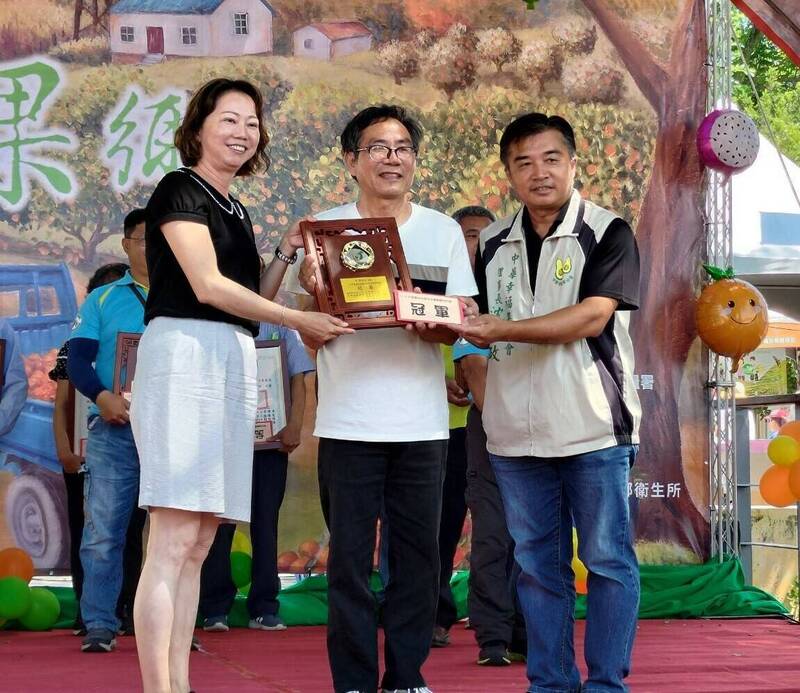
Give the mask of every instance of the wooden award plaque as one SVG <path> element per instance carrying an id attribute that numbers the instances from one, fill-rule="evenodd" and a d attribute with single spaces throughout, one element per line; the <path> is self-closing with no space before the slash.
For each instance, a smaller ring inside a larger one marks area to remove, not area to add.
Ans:
<path id="1" fill-rule="evenodd" d="M 137 352 L 141 333 L 118 332 L 117 337 L 116 354 L 113 381 L 113 392 L 122 396 L 130 402 L 133 382 L 135 374 Z"/>
<path id="2" fill-rule="evenodd" d="M 414 291 L 394 217 L 304 222 L 300 224 L 306 253 L 317 259 L 316 296 L 320 310 L 344 320 L 353 328 L 371 328 L 399 326 L 404 324 L 397 319 L 394 298 L 395 290 Z"/>

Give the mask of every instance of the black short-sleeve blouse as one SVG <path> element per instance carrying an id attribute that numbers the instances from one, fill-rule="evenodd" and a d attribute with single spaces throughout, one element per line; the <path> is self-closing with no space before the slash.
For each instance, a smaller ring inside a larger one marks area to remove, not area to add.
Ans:
<path id="1" fill-rule="evenodd" d="M 145 313 L 145 323 L 158 316 L 201 319 L 240 325 L 251 331 L 255 337 L 258 333 L 258 323 L 226 312 L 198 301 L 188 280 L 161 231 L 161 225 L 171 221 L 182 220 L 200 223 L 208 227 L 216 254 L 218 267 L 222 275 L 255 292 L 259 290 L 260 261 L 251 222 L 246 210 L 235 198 L 223 196 L 193 170 L 183 168 L 166 175 L 158 184 L 147 205 L 146 232 L 146 255 L 150 284 Z"/>

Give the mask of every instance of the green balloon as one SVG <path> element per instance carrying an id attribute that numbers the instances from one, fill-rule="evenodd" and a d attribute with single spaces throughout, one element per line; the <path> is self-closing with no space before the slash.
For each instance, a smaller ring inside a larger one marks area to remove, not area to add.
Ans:
<path id="1" fill-rule="evenodd" d="M 247 585 L 251 582 L 252 566 L 252 558 L 244 552 L 236 551 L 230 553 L 231 576 L 234 583 L 237 588 L 241 588 Z"/>
<path id="2" fill-rule="evenodd" d="M 60 614 L 60 604 L 54 593 L 47 589 L 37 587 L 30 590 L 31 603 L 30 607 L 26 613 L 19 617 L 20 624 L 26 629 L 34 631 L 41 631 L 50 629 L 57 621 Z"/>
<path id="3" fill-rule="evenodd" d="M 12 576 L 0 578 L 0 618 L 10 619 L 14 619 L 18 618 L 28 611 L 31 604 L 31 590 L 25 581 L 18 577 Z"/>

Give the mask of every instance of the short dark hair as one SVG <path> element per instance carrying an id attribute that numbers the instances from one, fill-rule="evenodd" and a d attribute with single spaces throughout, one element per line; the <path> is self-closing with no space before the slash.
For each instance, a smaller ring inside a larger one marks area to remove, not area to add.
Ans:
<path id="1" fill-rule="evenodd" d="M 126 215 L 123 222 L 123 232 L 124 238 L 130 238 L 132 233 L 136 226 L 146 221 L 146 210 L 143 208 L 136 208 Z"/>
<path id="2" fill-rule="evenodd" d="M 459 209 L 452 214 L 452 218 L 456 221 L 460 223 L 463 218 L 470 216 L 482 217 L 488 219 L 493 223 L 496 219 L 495 215 L 489 210 L 482 206 L 475 205 L 471 206 L 466 206 Z"/>
<path id="3" fill-rule="evenodd" d="M 195 166 L 203 155 L 198 136 L 205 119 L 213 112 L 220 97 L 229 92 L 241 92 L 253 100 L 259 124 L 259 140 L 255 154 L 237 171 L 236 176 L 246 176 L 269 168 L 270 160 L 266 150 L 269 139 L 263 120 L 263 99 L 258 89 L 250 81 L 236 79 L 218 78 L 207 82 L 197 89 L 191 98 L 182 121 L 175 133 L 174 143 L 180 154 L 184 166 Z"/>
<path id="4" fill-rule="evenodd" d="M 397 105 L 381 104 L 380 105 L 367 107 L 355 115 L 347 124 L 341 134 L 340 141 L 343 153 L 354 153 L 359 148 L 360 140 L 364 130 L 374 123 L 392 119 L 399 121 L 409 133 L 413 148 L 418 151 L 422 140 L 423 132 L 419 122 L 402 107 Z"/>
<path id="5" fill-rule="evenodd" d="M 562 117 L 557 115 L 551 116 L 541 113 L 531 112 L 518 117 L 505 128 L 500 140 L 500 158 L 504 165 L 508 165 L 508 154 L 511 145 L 530 136 L 536 135 L 548 130 L 555 130 L 561 134 L 567 147 L 570 157 L 574 157 L 576 152 L 576 144 L 574 130 L 568 121 Z"/>
<path id="6" fill-rule="evenodd" d="M 118 279 L 122 278 L 129 269 L 128 265 L 124 263 L 111 263 L 99 267 L 90 278 L 87 285 L 87 294 L 92 292 L 95 289 Z"/>

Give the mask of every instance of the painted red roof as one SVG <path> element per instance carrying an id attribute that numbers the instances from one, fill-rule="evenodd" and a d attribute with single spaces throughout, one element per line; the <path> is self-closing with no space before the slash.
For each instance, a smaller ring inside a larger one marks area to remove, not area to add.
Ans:
<path id="1" fill-rule="evenodd" d="M 331 22 L 318 22 L 308 25 L 318 30 L 328 38 L 333 41 L 362 36 L 372 36 L 371 31 L 362 23 L 358 21 L 333 21 Z"/>

